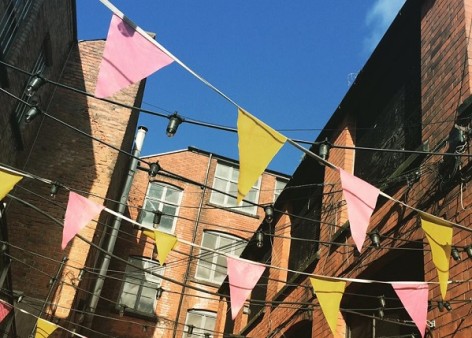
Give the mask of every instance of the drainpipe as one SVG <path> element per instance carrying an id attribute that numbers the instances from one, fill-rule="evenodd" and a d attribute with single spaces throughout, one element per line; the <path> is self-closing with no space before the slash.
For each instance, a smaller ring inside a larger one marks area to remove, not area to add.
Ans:
<path id="1" fill-rule="evenodd" d="M 194 248 L 194 246 L 191 246 L 190 251 L 188 263 L 186 268 L 186 272 L 184 276 L 184 280 L 177 310 L 173 332 L 173 338 L 177 337 L 176 336 L 177 330 L 177 326 L 179 323 L 179 319 L 185 292 L 187 281 L 188 283 L 192 259 Z M 201 216 L 204 199 L 207 188 L 208 180 L 212 157 L 212 154 L 210 154 L 206 173 L 204 185 L 202 187 L 202 192 L 197 215 L 194 227 L 192 238 L 192 243 L 195 243 L 199 223 Z"/>
<path id="2" fill-rule="evenodd" d="M 118 217 L 115 217 L 106 250 L 107 251 L 101 263 L 99 273 L 94 288 L 91 293 L 92 295 L 89 301 L 88 308 L 88 312 L 86 317 L 84 326 L 91 328 L 94 314 L 99 300 L 110 262 L 121 224 L 122 218 Z M 147 130 L 148 129 L 140 125 L 136 134 L 133 152 L 126 180 L 124 184 L 119 203 L 117 213 L 121 215 L 126 211 L 129 193 L 131 188 L 135 172 L 136 172 L 138 164 L 138 157 L 139 157 Z"/>

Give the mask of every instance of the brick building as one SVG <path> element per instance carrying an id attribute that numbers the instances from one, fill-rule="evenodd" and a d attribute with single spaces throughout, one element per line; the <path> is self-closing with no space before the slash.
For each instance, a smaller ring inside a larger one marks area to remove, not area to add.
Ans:
<path id="1" fill-rule="evenodd" d="M 120 335 L 124 332 L 133 337 L 199 337 L 214 336 L 214 327 L 219 300 L 216 292 L 226 276 L 226 259 L 202 248 L 217 249 L 237 255 L 246 247 L 257 247 L 257 243 L 249 240 L 265 215 L 264 207 L 272 204 L 287 181 L 288 176 L 272 171 L 266 171 L 252 189 L 242 206 L 237 206 L 234 199 L 238 173 L 238 163 L 234 160 L 193 148 L 143 157 L 142 162 L 158 163 L 161 169 L 155 177 L 149 176 L 147 171 L 137 171 L 128 204 L 139 208 L 130 208 L 130 217 L 140 223 L 174 235 L 180 240 L 162 267 L 157 260 L 155 244 L 138 228 L 128 223 L 123 224 L 115 249 L 116 254 L 132 263 L 148 268 L 162 275 L 162 279 L 135 271 L 125 264 L 116 260 L 111 263 L 110 268 L 116 278 L 107 279 L 97 311 L 104 318 L 94 322 L 93 329 L 113 335 Z M 162 213 L 159 221 L 154 221 L 155 213 Z M 103 319 L 112 317 L 121 321 Z M 198 246 L 191 246 L 185 243 L 193 243 Z M 141 167 L 149 168 L 142 163 Z"/>
<path id="2" fill-rule="evenodd" d="M 129 153 L 132 148 L 139 112 L 87 96 L 79 91 L 93 93 L 105 41 L 77 41 L 75 0 L 29 1 L 0 0 L 0 103 L 3 112 L 0 116 L 0 165 L 18 170 L 29 175 L 50 180 L 60 186 L 67 187 L 90 199 L 111 209 L 116 208 L 128 164 L 129 156 L 110 147 L 106 143 Z M 39 316 L 69 330 L 76 330 L 81 324 L 81 306 L 89 296 L 93 278 L 80 278 L 83 266 L 94 266 L 100 251 L 76 237 L 65 250 L 61 250 L 62 231 L 61 227 L 68 198 L 68 191 L 61 187 L 53 197 L 50 189 L 56 185 L 25 177 L 4 201 L 6 207 L 1 209 L 2 245 L 6 244 L 2 258 L 2 277 L 2 287 L 1 298 L 15 306 L 15 311 L 1 323 L 2 332 L 9 332 L 9 337 L 29 337 Z M 98 222 L 92 222 L 81 234 L 86 240 L 101 246 L 107 238 L 107 225 L 113 220 L 110 215 L 102 214 Z M 145 81 L 143 81 L 116 94 L 112 99 L 129 106 L 140 107 Z M 29 95 L 28 86 L 38 73 L 46 81 Z M 70 332 L 60 329 L 55 331 L 54 336 L 70 336 Z M 25 117 L 32 116 L 36 105 L 40 112 L 27 122 Z"/>
<path id="3" fill-rule="evenodd" d="M 312 147 L 313 153 L 318 153 L 322 144 L 330 145 L 328 161 L 379 188 L 394 199 L 469 228 L 471 195 L 467 189 L 471 170 L 468 156 L 471 117 L 470 36 L 472 20 L 472 0 L 407 0 L 405 4 Z M 221 300 L 215 331 L 226 332 L 224 336 L 261 337 L 328 337 L 332 336 L 307 275 L 296 272 L 334 277 L 353 278 L 381 281 L 418 281 L 437 282 L 438 278 L 430 247 L 420 226 L 417 212 L 381 196 L 371 219 L 362 253 L 358 252 L 351 237 L 346 208 L 338 171 L 322 165 L 307 155 L 296 171 L 275 205 L 276 215 L 272 229 L 263 221 L 259 229 L 273 238 L 271 244 L 258 251 L 249 246 L 241 256 L 271 264 L 283 269 L 267 269 L 252 293 L 248 306 L 251 311 L 241 312 L 234 322 L 228 313 L 226 297 Z M 366 284 L 351 282 L 347 286 L 342 299 L 336 337 L 420 337 L 419 333 L 390 285 L 380 283 Z M 469 231 L 455 227 L 452 242 L 458 253 L 451 256 L 449 280 L 459 281 L 449 285 L 447 298 L 442 300 L 438 284 L 430 284 L 426 337 L 470 337 L 472 330 L 470 292 L 472 241 Z M 412 152 L 388 152 L 383 149 L 405 149 Z M 228 294 L 227 284 L 223 284 L 219 291 Z M 379 243 L 370 242 L 374 234 L 378 235 Z M 450 152 L 455 155 L 436 155 Z"/>

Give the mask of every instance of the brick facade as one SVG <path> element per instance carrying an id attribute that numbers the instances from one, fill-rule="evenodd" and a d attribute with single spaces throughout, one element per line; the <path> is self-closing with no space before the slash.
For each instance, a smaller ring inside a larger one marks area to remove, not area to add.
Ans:
<path id="1" fill-rule="evenodd" d="M 204 152 L 193 148 L 185 150 L 143 157 L 142 167 L 148 167 L 144 162 L 151 163 L 158 162 L 164 172 L 170 172 L 192 181 L 192 183 L 158 174 L 152 181 L 171 185 L 181 190 L 182 197 L 178 211 L 174 234 L 180 240 L 201 245 L 203 233 L 209 230 L 231 235 L 249 241 L 265 214 L 261 207 L 257 208 L 257 213 L 253 216 L 234 210 L 222 208 L 210 201 L 217 163 L 222 163 L 226 165 L 237 166 L 237 162 L 214 154 Z M 199 260 L 200 248 L 190 246 L 178 241 L 176 246 L 167 258 L 164 276 L 170 280 L 162 280 L 163 295 L 155 303 L 155 314 L 158 319 L 144 319 L 131 312 L 124 314 L 125 322 L 102 320 L 95 323 L 93 328 L 101 332 L 118 335 L 125 330 L 130 336 L 163 337 L 183 337 L 188 330 L 185 322 L 189 310 L 202 310 L 217 313 L 219 309 L 219 297 L 215 295 L 220 285 L 196 278 L 196 268 Z M 125 259 L 133 255 L 153 258 L 154 241 L 149 240 L 141 231 L 128 224 L 124 224 L 122 230 L 130 234 L 134 244 L 130 244 L 130 240 L 122 237 L 118 240 L 115 252 Z M 143 207 L 150 179 L 147 172 L 137 171 L 129 199 L 131 219 L 139 219 L 139 210 Z M 262 175 L 258 204 L 269 204 L 273 202 L 276 178 L 286 180 L 286 176 L 276 173 L 268 172 Z M 118 280 L 108 280 L 105 285 L 103 294 L 104 298 L 119 302 L 122 283 Z M 99 306 L 100 314 L 121 319 L 115 308 L 117 304 L 104 301 Z M 113 261 L 110 270 L 115 271 L 123 271 L 126 266 Z M 136 325 L 125 323 L 132 320 Z M 143 333 L 143 326 L 148 329 Z"/>
<path id="2" fill-rule="evenodd" d="M 103 143 L 131 152 L 139 112 L 92 98 L 80 93 L 47 82 L 36 92 L 40 98 L 39 107 L 53 118 L 42 115 L 27 124 L 22 120 L 17 126 L 12 122 L 14 110 L 18 102 L 5 94 L 0 94 L 0 102 L 4 111 L 0 120 L 1 135 L 0 162 L 39 177 L 49 179 L 74 190 L 81 195 L 113 210 L 121 190 L 128 157 Z M 15 305 L 37 316 L 42 310 L 42 317 L 70 330 L 76 328 L 80 315 L 76 310 L 89 295 L 89 290 L 93 280 L 90 275 L 78 280 L 81 268 L 93 266 L 97 258 L 97 251 L 88 244 L 77 238 L 73 239 L 65 250 L 61 250 L 62 232 L 61 228 L 68 199 L 68 191 L 61 187 L 54 198 L 50 196 L 51 185 L 25 177 L 10 194 L 33 205 L 36 210 L 16 200 L 6 199 L 7 205 L 9 248 L 12 263 L 11 267 L 12 287 L 15 295 L 24 295 L 22 302 Z M 42 74 L 45 78 L 76 89 L 93 93 L 105 41 L 87 41 L 77 42 L 75 22 L 75 1 L 32 1 L 32 6 L 25 22 L 20 27 L 4 61 L 29 73 L 41 50 L 47 55 L 46 68 Z M 7 80 L 1 88 L 17 96 L 21 96 L 29 76 L 6 66 Z M 145 80 L 118 93 L 111 99 L 129 106 L 140 106 Z M 102 243 L 101 238 L 105 224 L 112 218 L 102 213 L 99 226 L 95 221 L 91 223 L 80 233 L 85 239 L 97 244 Z M 35 317 L 15 311 L 17 337 L 29 336 L 35 322 Z M 65 330 L 56 330 L 54 336 L 70 336 Z M 83 134 L 87 134 L 103 142 L 97 141 Z M 64 258 L 65 263 L 61 270 L 61 262 Z M 58 280 L 53 279 L 58 272 Z M 48 296 L 48 304 L 43 303 Z"/>
<path id="3" fill-rule="evenodd" d="M 467 0 L 434 0 L 418 2 L 408 0 L 332 117 L 316 141 L 326 141 L 339 147 L 331 148 L 328 160 L 335 165 L 368 181 L 394 198 L 409 205 L 468 227 L 470 223 L 470 194 L 467 188 L 470 177 L 470 165 L 468 157 L 410 154 L 396 155 L 358 149 L 354 151 L 352 146 L 394 149 L 428 150 L 441 153 L 468 152 L 450 136 L 457 134 L 455 124 L 470 131 L 470 116 L 468 112 L 470 92 L 470 35 L 472 2 Z M 367 235 L 361 254 L 355 248 L 349 230 L 347 211 L 337 170 L 326 167 L 318 176 L 314 171 L 315 161 L 305 159 L 297 170 L 281 196 L 283 207 L 276 204 L 276 209 L 298 210 L 300 216 L 314 218 L 313 226 L 319 226 L 319 245 L 316 257 L 304 272 L 327 276 L 393 281 L 420 281 L 437 282 L 436 268 L 432 261 L 430 247 L 420 226 L 417 212 L 380 196 L 367 232 L 378 231 L 381 239 L 380 249 L 375 249 Z M 217 327 L 227 327 L 225 333 L 251 337 L 328 337 L 332 335 L 306 276 L 288 274 L 276 269 L 270 269 L 265 309 L 248 321 L 238 317 L 234 323 L 223 314 L 219 314 Z M 372 284 L 348 283 L 341 305 L 335 337 L 419 336 L 417 332 L 402 324 L 412 323 L 389 284 Z M 428 337 L 469 337 L 472 330 L 470 292 L 467 281 L 449 284 L 447 298 L 442 300 L 437 283 L 429 284 Z M 450 280 L 469 281 L 471 260 L 464 251 L 472 244 L 470 232 L 454 227 L 453 245 L 458 247 L 462 260 L 450 260 Z M 323 193 L 320 204 L 311 206 L 320 212 L 319 223 L 303 205 L 314 202 L 315 196 L 298 194 L 292 191 L 308 183 L 316 184 L 324 182 Z M 273 259 L 271 264 L 287 269 L 292 252 L 286 248 L 298 244 L 293 240 L 276 238 L 271 251 L 285 257 Z M 275 225 L 275 232 L 290 238 L 286 215 L 282 215 Z M 394 324 L 386 323 L 377 312 L 380 295 L 387 297 L 384 319 L 393 318 Z M 441 300 L 450 302 L 452 310 L 442 308 Z M 370 330 L 376 320 L 376 333 Z M 355 309 L 368 317 L 355 314 Z M 252 254 L 245 250 L 243 256 Z M 318 152 L 315 145 L 311 151 Z"/>

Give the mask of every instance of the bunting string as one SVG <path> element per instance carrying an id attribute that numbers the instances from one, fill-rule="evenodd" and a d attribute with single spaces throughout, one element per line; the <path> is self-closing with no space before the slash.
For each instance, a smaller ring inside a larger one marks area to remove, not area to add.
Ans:
<path id="1" fill-rule="evenodd" d="M 333 277 L 316 274 L 312 274 L 304 272 L 270 265 L 261 263 L 266 267 L 280 270 L 297 274 L 304 275 L 309 277 L 328 278 L 335 280 L 350 282 L 363 283 L 371 283 L 390 284 L 393 282 L 362 279 L 351 278 L 337 277 Z M 141 228 L 149 230 L 154 232 L 155 229 L 149 226 L 144 225 L 130 218 L 120 214 L 108 208 L 104 207 L 104 211 L 109 213 Z M 226 256 L 227 258 L 227 253 L 217 250 L 209 248 L 203 247 L 200 245 L 181 239 L 177 238 L 177 241 L 183 244 L 191 246 L 221 255 Z M 251 263 L 252 261 L 241 258 L 238 258 L 239 260 L 244 261 Z M 429 284 L 439 284 L 441 283 L 435 282 L 426 282 Z M 19 200 L 18 198 L 8 194 L 9 197 Z M 418 281 L 408 281 L 407 283 L 413 283 Z M 423 214 L 429 215 L 427 212 Z M 436 216 L 430 215 L 434 218 Z M 449 280 L 448 284 L 452 282 Z"/>
<path id="2" fill-rule="evenodd" d="M 228 96 L 190 68 L 174 55 L 159 43 L 155 40 L 150 37 L 146 32 L 127 17 L 120 10 L 107 0 L 99 0 L 117 16 L 123 20 L 132 27 L 140 34 L 146 39 L 171 58 L 177 63 L 191 74 L 210 88 L 236 107 L 240 109 L 239 105 Z"/>

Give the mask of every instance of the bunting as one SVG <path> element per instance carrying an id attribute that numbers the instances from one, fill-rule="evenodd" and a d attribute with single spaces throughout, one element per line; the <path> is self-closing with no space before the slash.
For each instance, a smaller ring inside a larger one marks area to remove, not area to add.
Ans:
<path id="1" fill-rule="evenodd" d="M 453 233 L 453 229 L 450 222 L 438 217 L 424 213 L 419 213 L 421 220 L 421 226 L 425 233 L 431 249 L 432 258 L 437 270 L 442 298 L 444 300 L 446 299 L 447 287 L 449 276 L 449 266 Z"/>
<path id="2" fill-rule="evenodd" d="M 321 278 L 310 278 L 311 283 L 320 305 L 321 309 L 330 328 L 333 334 L 336 335 L 336 325 L 340 307 L 340 303 L 345 289 L 346 283 L 345 281 L 335 281 L 327 279 Z"/>
<path id="3" fill-rule="evenodd" d="M 8 315 L 12 309 L 12 305 L 3 301 L 4 300 L 0 300 L 0 323 L 4 320 L 7 315 L 8 317 Z"/>
<path id="4" fill-rule="evenodd" d="M 249 296 L 257 282 L 261 277 L 266 267 L 257 263 L 253 263 L 246 261 L 239 260 L 235 258 L 227 256 L 227 270 L 230 290 L 231 310 L 233 321 L 243 306 L 245 301 Z"/>
<path id="5" fill-rule="evenodd" d="M 120 90 L 143 79 L 162 68 L 173 62 L 173 59 L 163 52 L 117 15 L 113 14 L 110 25 L 98 76 L 95 92 L 95 96 L 101 98 L 109 97 Z"/>
<path id="6" fill-rule="evenodd" d="M 0 172 L 0 200 L 3 200 L 4 198 L 13 188 L 23 177 L 21 176 L 11 174 L 1 171 Z"/>
<path id="7" fill-rule="evenodd" d="M 40 318 L 38 318 L 37 326 L 36 329 L 35 338 L 45 338 L 50 336 L 58 327 L 58 326 L 50 322 Z"/>
<path id="8" fill-rule="evenodd" d="M 102 211 L 104 207 L 93 202 L 71 191 L 69 194 L 69 198 L 65 216 L 62 244 L 62 249 L 64 250 L 70 240 L 94 218 Z"/>
<path id="9" fill-rule="evenodd" d="M 429 290 L 427 283 L 392 283 L 392 286 L 412 320 L 413 320 L 421 334 L 421 337 L 424 337 L 427 321 L 428 295 Z"/>
<path id="10" fill-rule="evenodd" d="M 143 230 L 143 234 L 154 239 L 157 249 L 158 253 L 158 257 L 160 265 L 164 264 L 170 251 L 172 250 L 177 242 L 177 237 L 167 233 L 157 230 L 153 231 L 149 230 Z"/>
<path id="11" fill-rule="evenodd" d="M 240 170 L 238 181 L 238 188 L 237 203 L 241 202 L 262 173 L 264 172 L 268 165 L 287 140 L 287 138 L 270 127 L 252 115 L 238 107 L 238 119 L 237 123 Z"/>
<path id="12" fill-rule="evenodd" d="M 380 190 L 355 176 L 348 173 L 342 169 L 339 169 L 344 196 L 346 200 L 348 212 L 348 216 L 351 232 L 353 239 L 359 252 L 361 252 L 363 244 L 365 239 L 371 216 L 375 208 L 380 191 Z"/>

